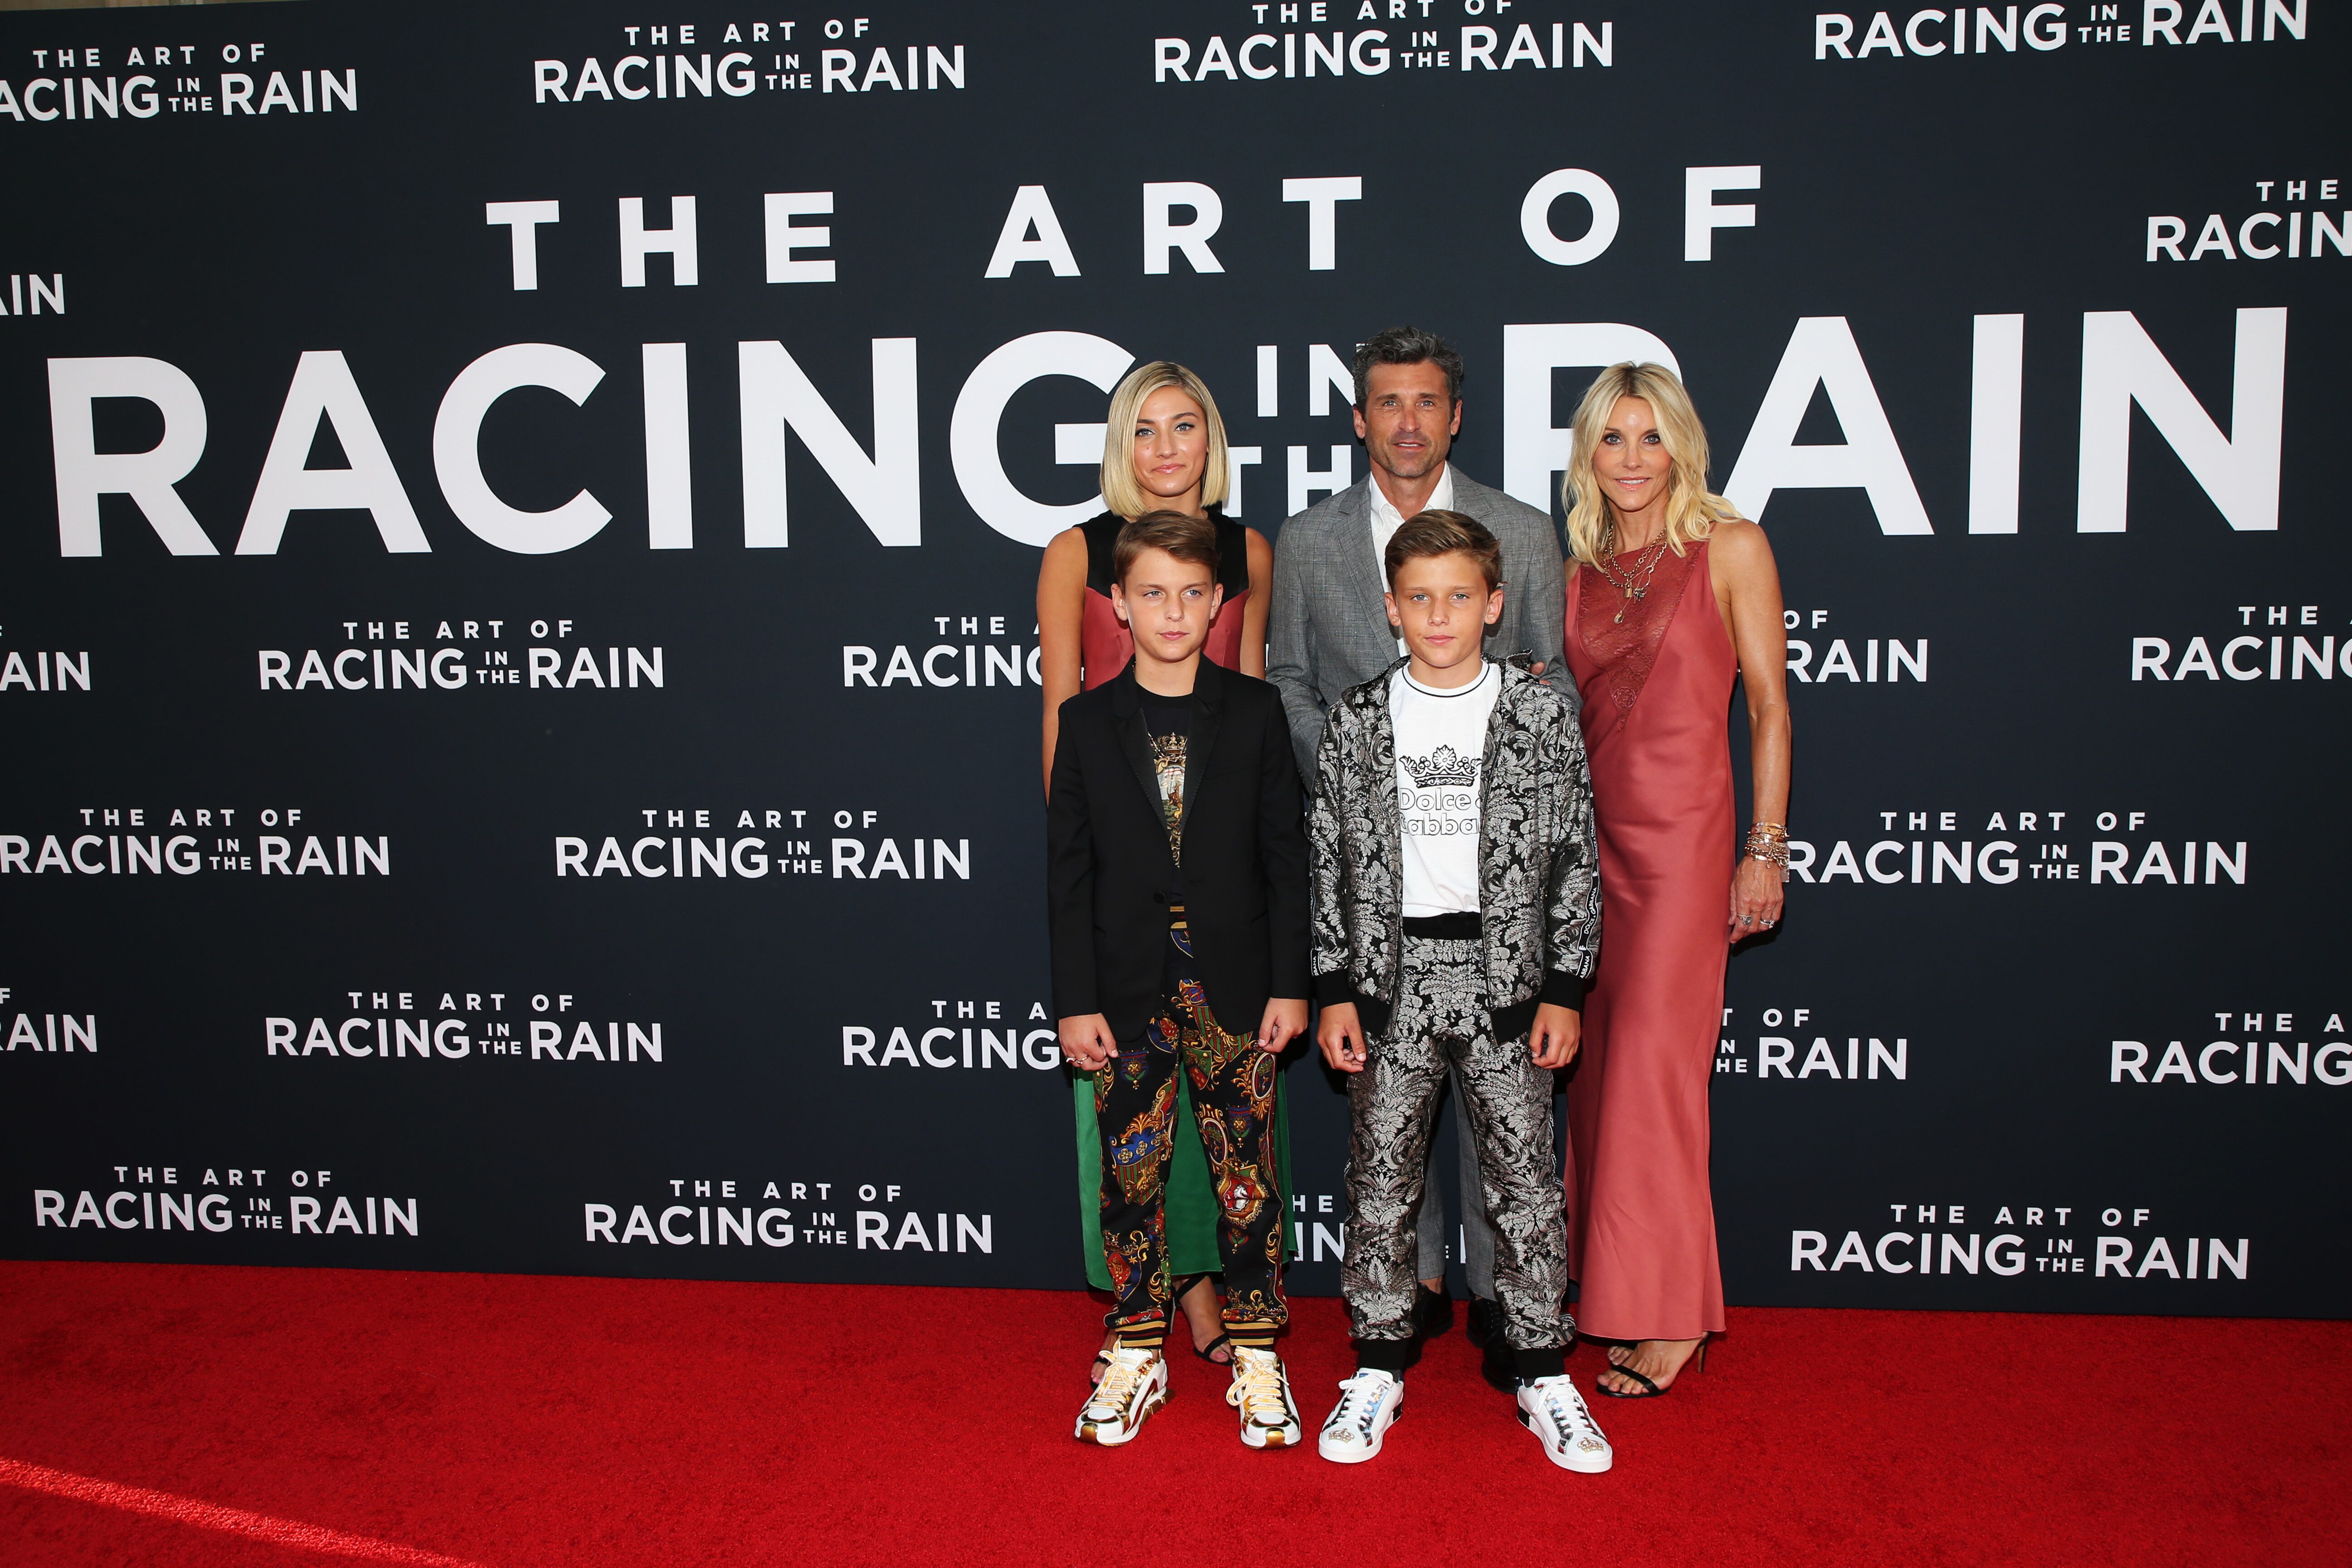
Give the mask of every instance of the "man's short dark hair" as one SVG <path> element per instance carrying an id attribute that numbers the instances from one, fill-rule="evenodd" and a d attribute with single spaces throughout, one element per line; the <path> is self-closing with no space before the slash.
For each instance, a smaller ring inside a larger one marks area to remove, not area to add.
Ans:
<path id="1" fill-rule="evenodd" d="M 1396 530 L 1384 550 L 1384 565 L 1388 586 L 1393 592 L 1398 573 L 1404 562 L 1458 552 L 1467 554 L 1478 564 L 1490 593 L 1503 582 L 1501 546 L 1492 532 L 1475 520 L 1456 511 L 1432 509 L 1414 515 Z"/>
<path id="2" fill-rule="evenodd" d="M 1122 525 L 1114 543 L 1114 581 L 1123 585 L 1137 558 L 1147 550 L 1160 550 L 1178 560 L 1205 568 L 1213 579 L 1221 570 L 1216 526 L 1211 519 L 1168 510 L 1158 510 L 1144 514 Z"/>
<path id="3" fill-rule="evenodd" d="M 1408 324 L 1385 330 L 1357 347 L 1353 361 L 1355 407 L 1360 411 L 1366 405 L 1370 371 L 1374 365 L 1434 363 L 1445 373 L 1449 403 L 1459 402 L 1465 363 L 1458 351 L 1439 335 Z"/>

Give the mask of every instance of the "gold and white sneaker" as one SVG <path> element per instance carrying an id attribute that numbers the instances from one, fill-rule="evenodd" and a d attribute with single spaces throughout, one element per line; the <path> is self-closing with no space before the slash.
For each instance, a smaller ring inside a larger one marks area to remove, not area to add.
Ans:
<path id="1" fill-rule="evenodd" d="M 1517 1394 L 1519 1421 L 1541 1440 L 1548 1458 L 1557 1466 L 1578 1473 L 1595 1474 L 1609 1471 L 1613 1462 L 1613 1449 L 1594 1421 L 1585 1402 L 1567 1373 L 1520 1383 Z"/>
<path id="2" fill-rule="evenodd" d="M 1166 1402 L 1170 1391 L 1166 1359 L 1157 1349 L 1120 1347 L 1108 1352 L 1108 1367 L 1078 1415 L 1074 1435 L 1077 1440 L 1107 1447 L 1124 1445 L 1135 1436 L 1145 1420 Z"/>
<path id="3" fill-rule="evenodd" d="M 1286 1372 L 1276 1352 L 1235 1346 L 1232 1381 L 1225 1399 L 1240 1412 L 1240 1441 L 1246 1447 L 1262 1449 L 1296 1447 L 1301 1439 L 1301 1425 L 1288 1384 Z"/>

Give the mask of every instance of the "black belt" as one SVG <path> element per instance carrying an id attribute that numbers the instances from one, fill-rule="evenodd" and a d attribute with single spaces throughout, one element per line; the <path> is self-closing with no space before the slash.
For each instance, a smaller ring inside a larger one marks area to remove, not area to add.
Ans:
<path id="1" fill-rule="evenodd" d="M 1408 936 L 1441 940 L 1476 940 L 1482 935 L 1482 919 L 1477 911 L 1457 911 L 1433 916 L 1402 918 L 1402 932 Z"/>

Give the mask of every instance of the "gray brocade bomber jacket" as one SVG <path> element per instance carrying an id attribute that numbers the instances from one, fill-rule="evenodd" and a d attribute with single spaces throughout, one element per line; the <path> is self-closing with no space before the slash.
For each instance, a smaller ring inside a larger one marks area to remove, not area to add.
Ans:
<path id="1" fill-rule="evenodd" d="M 1487 992 L 1497 1039 L 1509 1040 L 1527 1032 L 1538 1002 L 1579 1007 L 1599 951 L 1601 901 L 1590 776 L 1579 722 L 1565 699 L 1530 672 L 1530 654 L 1501 659 L 1501 688 L 1488 725 L 1480 779 L 1480 910 Z M 1389 687 L 1402 658 L 1375 679 L 1350 689 L 1330 711 L 1316 757 L 1318 783 L 1309 815 L 1312 967 L 1318 1003 L 1355 1002 L 1368 1033 L 1381 1034 L 1396 1000 L 1402 950 L 1402 836 Z"/>

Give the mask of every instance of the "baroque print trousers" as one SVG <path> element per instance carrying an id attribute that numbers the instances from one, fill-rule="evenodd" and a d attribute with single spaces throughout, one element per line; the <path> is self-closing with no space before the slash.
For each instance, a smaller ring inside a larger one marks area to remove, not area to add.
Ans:
<path id="1" fill-rule="evenodd" d="M 1238 1344 L 1266 1346 L 1287 1317 L 1279 1278 L 1285 1200 L 1278 1191 L 1273 1133 L 1278 1061 L 1255 1047 L 1254 1032 L 1233 1033 L 1213 1017 L 1193 961 L 1191 932 L 1177 907 L 1164 953 L 1162 1004 L 1139 1040 L 1118 1042 L 1117 1054 L 1095 1076 L 1095 1105 L 1105 1150 L 1100 1203 L 1105 1258 L 1117 1301 L 1107 1320 L 1124 1343 L 1158 1345 L 1165 1336 L 1172 1293 L 1165 1236 L 1164 1195 L 1171 1156 L 1179 1072 L 1191 1088 L 1193 1110 L 1221 1211 L 1217 1236 L 1224 1277 L 1226 1331 Z"/>
<path id="2" fill-rule="evenodd" d="M 1552 1074 L 1534 1065 L 1525 1035 L 1506 1042 L 1493 1039 L 1478 941 L 1405 936 L 1397 1004 L 1385 1034 L 1369 1041 L 1369 1061 L 1350 1080 L 1350 1143 L 1347 1184 L 1351 1208 L 1340 1279 L 1355 1339 L 1400 1342 L 1412 1338 L 1418 1251 L 1416 1226 L 1424 1194 L 1425 1163 L 1441 1089 L 1451 1067 L 1463 1097 L 1495 1247 L 1495 1281 L 1508 1342 L 1515 1350 L 1547 1349 L 1565 1342 L 1560 1314 L 1567 1281 L 1563 1184 L 1553 1144 Z"/>

